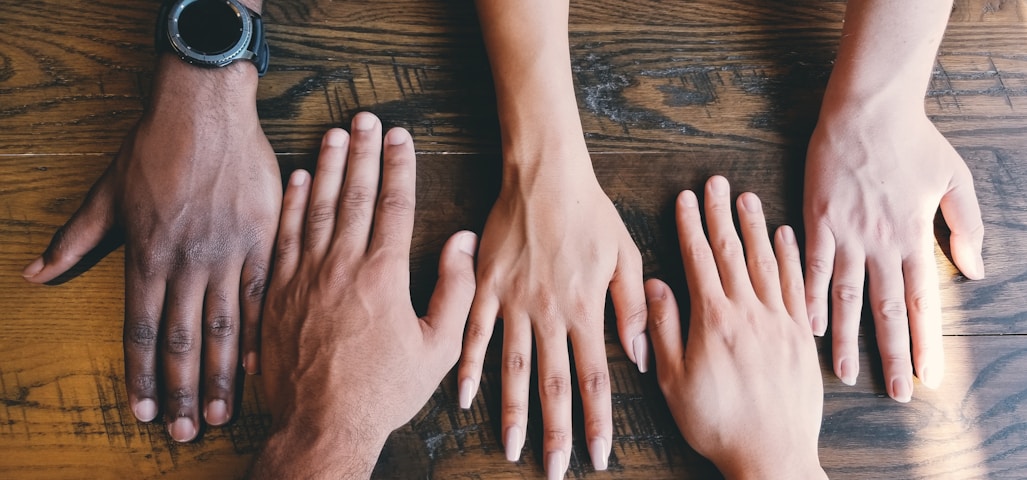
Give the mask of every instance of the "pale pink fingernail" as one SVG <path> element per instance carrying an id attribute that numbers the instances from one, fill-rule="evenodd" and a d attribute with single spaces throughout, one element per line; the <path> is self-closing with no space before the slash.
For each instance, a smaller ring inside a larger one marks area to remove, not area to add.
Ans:
<path id="1" fill-rule="evenodd" d="M 388 132 L 386 140 L 388 144 L 393 146 L 405 144 L 410 138 L 410 135 L 405 129 L 401 128 L 393 128 Z"/>
<path id="2" fill-rule="evenodd" d="M 546 454 L 546 467 L 547 479 L 552 480 L 557 480 L 565 478 L 566 463 L 564 459 L 564 453 L 561 451 L 554 451 Z"/>
<path id="3" fill-rule="evenodd" d="M 205 419 L 208 424 L 217 426 L 222 425 L 229 420 L 227 405 L 225 401 L 220 399 L 215 399 L 208 404 L 204 413 Z"/>
<path id="4" fill-rule="evenodd" d="M 897 401 L 903 403 L 909 402 L 911 400 L 912 390 L 912 386 L 910 380 L 905 377 L 896 377 L 891 381 L 892 398 Z"/>
<path id="5" fill-rule="evenodd" d="M 608 453 L 605 440 L 600 437 L 592 439 L 589 443 L 589 453 L 592 460 L 594 469 L 597 471 L 602 471 L 607 469 L 608 465 Z"/>
<path id="6" fill-rule="evenodd" d="M 360 112 L 354 117 L 353 124 L 353 129 L 362 131 L 371 130 L 375 126 L 377 119 L 374 115 L 368 112 Z"/>
<path id="7" fill-rule="evenodd" d="M 758 197 L 754 194 L 750 193 L 747 193 L 742 196 L 742 202 L 747 211 L 753 213 L 757 213 L 761 211 L 761 203 Z"/>
<path id="8" fill-rule="evenodd" d="M 294 186 L 301 186 L 305 184 L 309 174 L 304 170 L 297 170 L 292 173 L 290 180 L 290 184 Z"/>
<path id="9" fill-rule="evenodd" d="M 474 379 L 466 378 L 460 381 L 459 390 L 459 404 L 461 409 L 470 409 L 475 391 L 475 384 Z"/>
<path id="10" fill-rule="evenodd" d="M 45 264 L 44 258 L 40 256 L 31 262 L 28 266 L 23 269 L 22 276 L 25 278 L 30 278 L 36 275 L 44 268 Z"/>
<path id="11" fill-rule="evenodd" d="M 842 358 L 839 363 L 839 379 L 845 384 L 851 386 L 855 384 L 858 372 L 852 361 L 847 358 Z"/>
<path id="12" fill-rule="evenodd" d="M 648 342 L 645 333 L 641 333 L 635 337 L 632 343 L 632 347 L 637 367 L 640 373 L 646 373 L 648 369 Z"/>
<path id="13" fill-rule="evenodd" d="M 259 371 L 258 356 L 256 352 L 248 352 L 244 358 L 243 367 L 247 374 L 252 375 L 256 375 Z"/>
<path id="14" fill-rule="evenodd" d="M 468 255 L 473 257 L 476 253 L 477 241 L 477 236 L 471 232 L 466 232 L 461 234 L 457 241 L 459 250 Z"/>
<path id="15" fill-rule="evenodd" d="M 698 206 L 696 194 L 690 190 L 686 190 L 680 195 L 680 199 L 682 206 L 690 208 L 694 208 Z"/>
<path id="16" fill-rule="evenodd" d="M 188 442 L 195 438 L 197 432 L 194 424 L 192 420 L 186 417 L 180 417 L 168 425 L 168 431 L 173 440 L 180 442 Z"/>
<path id="17" fill-rule="evenodd" d="M 793 229 L 789 226 L 785 225 L 785 226 L 780 227 L 782 241 L 788 245 L 792 245 L 796 243 L 796 238 Z"/>
<path id="18" fill-rule="evenodd" d="M 727 181 L 724 177 L 717 175 L 709 179 L 709 184 L 710 192 L 714 194 L 719 196 L 723 195 L 727 195 L 729 191 L 729 186 Z"/>
<path id="19" fill-rule="evenodd" d="M 515 462 L 519 460 L 520 455 L 523 444 L 523 439 L 520 428 L 516 425 L 512 425 L 506 429 L 504 437 L 505 454 L 508 461 Z"/>
<path id="20" fill-rule="evenodd" d="M 142 399 L 133 406 L 133 413 L 139 421 L 146 422 L 152 421 L 157 416 L 157 407 L 155 402 L 151 399 Z"/>

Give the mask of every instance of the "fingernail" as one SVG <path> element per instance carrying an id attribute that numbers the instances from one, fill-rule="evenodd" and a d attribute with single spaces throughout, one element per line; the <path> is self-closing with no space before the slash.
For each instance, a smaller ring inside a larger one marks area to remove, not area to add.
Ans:
<path id="1" fill-rule="evenodd" d="M 709 183 L 710 188 L 710 192 L 718 196 L 727 195 L 729 191 L 728 181 L 723 176 L 715 176 L 710 178 Z"/>
<path id="2" fill-rule="evenodd" d="M 515 462 L 519 460 L 523 442 L 520 427 L 513 425 L 508 427 L 505 433 L 504 440 L 505 453 L 508 461 Z"/>
<path id="3" fill-rule="evenodd" d="M 460 381 L 459 390 L 459 404 L 461 409 L 469 409 L 474 395 L 475 383 L 471 378 L 466 378 Z"/>
<path id="4" fill-rule="evenodd" d="M 339 129 L 332 129 L 325 133 L 325 139 L 324 139 L 326 146 L 333 147 L 341 147 L 345 146 L 346 142 L 346 134 L 343 130 Z"/>
<path id="5" fill-rule="evenodd" d="M 246 373 L 250 375 L 254 375 L 258 373 L 258 356 L 256 352 L 249 352 L 245 357 L 243 362 L 243 366 Z"/>
<path id="6" fill-rule="evenodd" d="M 697 207 L 697 198 L 694 192 L 690 190 L 685 190 L 681 195 L 681 203 L 683 207 L 693 208 Z"/>
<path id="7" fill-rule="evenodd" d="M 811 328 L 815 336 L 823 336 L 826 332 L 826 322 L 823 321 L 822 317 L 816 315 L 812 315 L 810 319 Z"/>
<path id="8" fill-rule="evenodd" d="M 795 244 L 796 242 L 794 231 L 790 226 L 785 225 L 781 227 L 781 236 L 782 240 L 785 244 L 790 245 Z"/>
<path id="9" fill-rule="evenodd" d="M 839 379 L 845 384 L 851 386 L 855 384 L 858 372 L 850 359 L 845 358 L 840 361 L 839 368 Z"/>
<path id="10" fill-rule="evenodd" d="M 911 401 L 912 387 L 909 379 L 902 377 L 896 377 L 891 381 L 892 391 L 892 397 L 897 401 L 903 403 Z"/>
<path id="11" fill-rule="evenodd" d="M 393 128 L 388 132 L 386 140 L 388 144 L 394 146 L 403 144 L 407 142 L 410 137 L 408 132 L 402 128 Z"/>
<path id="12" fill-rule="evenodd" d="M 637 367 L 640 373 L 647 373 L 648 355 L 648 344 L 645 333 L 641 333 L 635 337 L 632 343 L 632 347 Z"/>
<path id="13" fill-rule="evenodd" d="M 746 193 L 742 198 L 742 202 L 747 211 L 754 213 L 759 213 L 761 210 L 761 203 L 758 197 L 754 194 L 750 193 Z"/>
<path id="14" fill-rule="evenodd" d="M 605 440 L 601 438 L 595 438 L 589 442 L 589 453 L 592 460 L 594 469 L 597 471 L 602 471 L 607 469 L 608 465 L 608 454 Z"/>
<path id="15" fill-rule="evenodd" d="M 376 117 L 369 113 L 361 112 L 354 117 L 353 125 L 353 129 L 362 131 L 371 130 L 375 126 L 376 122 Z"/>
<path id="16" fill-rule="evenodd" d="M 25 278 L 30 278 L 35 276 L 44 268 L 45 264 L 44 258 L 40 256 L 34 260 L 23 270 L 22 275 Z"/>
<path id="17" fill-rule="evenodd" d="M 977 280 L 984 279 L 986 275 L 985 272 L 985 268 L 982 257 L 977 256 L 975 263 L 975 276 L 973 279 Z"/>
<path id="18" fill-rule="evenodd" d="M 300 169 L 293 172 L 290 178 L 290 184 L 294 186 L 301 186 L 305 184 L 308 176 L 308 173 L 304 170 Z"/>
<path id="19" fill-rule="evenodd" d="M 228 414 L 226 402 L 220 399 L 216 399 L 209 403 L 205 411 L 205 419 L 208 424 L 217 426 L 222 425 L 228 421 Z"/>
<path id="20" fill-rule="evenodd" d="M 458 240 L 458 247 L 461 252 L 473 257 L 476 253 L 477 237 L 473 232 L 464 232 Z"/>
<path id="21" fill-rule="evenodd" d="M 189 442 L 196 436 L 196 429 L 191 419 L 184 417 L 180 417 L 168 425 L 168 430 L 171 437 L 178 442 Z"/>
<path id="22" fill-rule="evenodd" d="M 645 289 L 647 297 L 650 301 L 655 301 L 662 300 L 666 298 L 666 294 L 663 283 L 654 281 L 655 282 L 649 282 L 645 285 Z"/>
<path id="23" fill-rule="evenodd" d="M 546 465 L 547 478 L 550 480 L 558 480 L 564 478 L 566 466 L 565 467 L 564 455 L 562 451 L 554 451 L 547 454 Z"/>
<path id="24" fill-rule="evenodd" d="M 133 413 L 139 421 L 146 422 L 150 422 L 156 417 L 157 411 L 156 403 L 151 399 L 142 399 L 135 404 L 133 408 Z"/>
<path id="25" fill-rule="evenodd" d="M 920 369 L 919 374 L 919 378 L 922 384 L 927 388 L 934 389 L 938 386 L 932 377 L 929 376 L 929 367 L 925 366 Z"/>

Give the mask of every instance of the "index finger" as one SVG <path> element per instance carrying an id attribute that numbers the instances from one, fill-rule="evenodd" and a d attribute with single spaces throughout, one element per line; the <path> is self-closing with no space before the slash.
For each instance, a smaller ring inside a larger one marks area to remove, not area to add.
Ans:
<path id="1" fill-rule="evenodd" d="M 376 208 L 373 233 L 369 249 L 396 248 L 408 252 L 410 248 L 414 219 L 416 172 L 416 162 L 413 141 L 408 132 L 402 128 L 393 128 L 385 135 L 384 142 L 382 184 Z"/>
<path id="2" fill-rule="evenodd" d="M 677 229 L 687 282 L 691 298 L 704 298 L 712 296 L 722 297 L 724 293 L 712 252 L 703 230 L 696 196 L 693 191 L 687 190 L 680 193 L 677 200 Z"/>

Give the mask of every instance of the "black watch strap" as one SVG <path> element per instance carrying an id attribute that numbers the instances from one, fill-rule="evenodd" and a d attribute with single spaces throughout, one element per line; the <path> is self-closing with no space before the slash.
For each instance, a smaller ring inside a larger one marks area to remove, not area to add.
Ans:
<path id="1" fill-rule="evenodd" d="M 245 52 L 250 54 L 249 60 L 254 63 L 259 77 L 264 76 L 268 70 L 270 53 L 261 16 L 244 5 L 240 4 L 250 16 L 253 29 L 249 44 Z M 161 2 L 161 6 L 157 16 L 155 32 L 155 48 L 158 54 L 166 52 L 174 53 L 185 61 L 189 63 L 206 67 L 212 66 L 192 61 L 178 52 L 172 44 L 168 31 L 168 19 L 172 9 L 178 1 L 174 0 L 166 0 Z"/>

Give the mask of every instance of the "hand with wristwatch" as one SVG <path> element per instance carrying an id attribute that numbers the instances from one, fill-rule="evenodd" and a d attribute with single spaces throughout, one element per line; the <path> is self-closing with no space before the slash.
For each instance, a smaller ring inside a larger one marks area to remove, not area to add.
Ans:
<path id="1" fill-rule="evenodd" d="M 46 251 L 23 270 L 24 277 L 34 283 L 50 282 L 70 269 L 108 237 L 117 236 L 124 241 L 125 289 L 124 339 L 125 375 L 129 405 L 139 421 L 164 421 L 172 438 L 182 443 L 195 439 L 203 422 L 217 427 L 232 418 L 240 365 L 250 374 L 259 372 L 259 320 L 282 197 L 282 184 L 275 154 L 261 128 L 256 109 L 257 78 L 267 72 L 269 53 L 261 19 L 259 0 L 179 0 L 162 4 L 156 30 L 157 65 L 151 97 L 140 121 L 128 135 L 116 157 L 88 193 L 77 213 L 56 233 Z"/>

